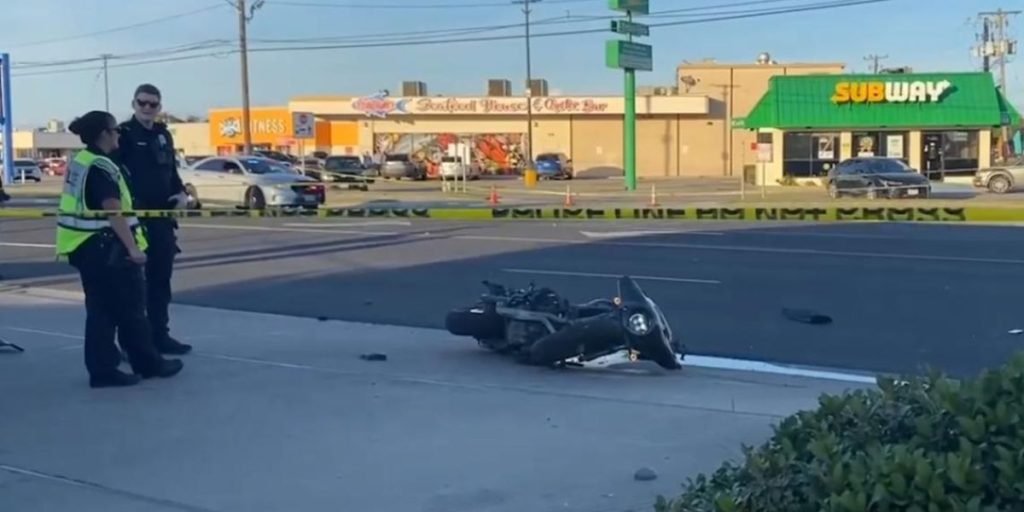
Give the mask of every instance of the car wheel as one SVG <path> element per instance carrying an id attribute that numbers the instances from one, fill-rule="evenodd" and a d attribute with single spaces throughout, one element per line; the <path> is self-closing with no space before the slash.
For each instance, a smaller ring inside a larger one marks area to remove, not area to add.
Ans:
<path id="1" fill-rule="evenodd" d="M 879 193 L 876 187 L 874 186 L 870 186 L 867 190 L 865 195 L 868 199 L 872 199 L 873 200 L 878 198 L 879 197 Z"/>
<path id="2" fill-rule="evenodd" d="M 988 183 L 988 188 L 992 193 L 1001 194 L 1007 193 L 1012 186 L 1010 180 L 1006 176 L 998 175 L 991 178 Z"/>
<path id="3" fill-rule="evenodd" d="M 922 187 L 919 189 L 918 196 L 920 198 L 929 198 L 930 196 L 931 191 L 929 187 Z"/>
<path id="4" fill-rule="evenodd" d="M 261 210 L 266 207 L 265 199 L 262 190 L 256 187 L 251 187 L 246 193 L 246 197 L 245 206 L 250 209 Z"/>

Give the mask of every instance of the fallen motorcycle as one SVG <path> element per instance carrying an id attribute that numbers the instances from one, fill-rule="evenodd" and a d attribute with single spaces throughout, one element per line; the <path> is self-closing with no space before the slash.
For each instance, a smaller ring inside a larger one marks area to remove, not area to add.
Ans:
<path id="1" fill-rule="evenodd" d="M 533 283 L 522 289 L 512 289 L 484 280 L 487 291 L 475 305 L 450 311 L 446 318 L 446 328 L 452 335 L 474 337 L 480 346 L 499 353 L 511 355 L 522 363 L 543 366 L 573 366 L 598 367 L 641 360 L 649 360 L 666 369 L 680 369 L 686 348 L 673 338 L 673 333 L 661 309 L 640 287 L 634 279 L 624 276 L 618 279 L 618 295 L 612 299 L 598 299 L 580 304 L 572 304 L 549 288 L 537 288 Z"/>

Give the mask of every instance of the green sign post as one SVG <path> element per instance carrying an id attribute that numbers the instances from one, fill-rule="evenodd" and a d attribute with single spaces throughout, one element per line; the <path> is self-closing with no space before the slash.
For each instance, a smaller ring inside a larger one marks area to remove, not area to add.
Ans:
<path id="1" fill-rule="evenodd" d="M 649 36 L 649 26 L 633 22 L 633 15 L 649 15 L 649 0 L 609 0 L 610 9 L 626 13 L 626 19 L 613 21 L 611 25 L 612 32 L 628 36 L 626 40 L 617 39 L 607 41 L 605 50 L 606 64 L 609 68 L 623 69 L 625 74 L 624 111 L 624 166 L 626 190 L 633 191 L 637 189 L 636 162 L 636 85 L 635 74 L 637 70 L 649 71 L 653 70 L 653 46 L 633 42 L 633 36 Z"/>

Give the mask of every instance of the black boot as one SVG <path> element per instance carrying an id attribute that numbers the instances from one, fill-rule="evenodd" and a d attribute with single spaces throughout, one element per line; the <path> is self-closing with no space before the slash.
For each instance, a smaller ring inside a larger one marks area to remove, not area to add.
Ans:
<path id="1" fill-rule="evenodd" d="M 90 376 L 90 388 L 124 387 L 131 386 L 138 384 L 141 380 L 139 376 L 125 373 L 115 369 L 110 373 Z"/>
<path id="2" fill-rule="evenodd" d="M 184 355 L 190 352 L 194 348 L 190 345 L 182 343 L 169 336 L 156 343 L 158 351 L 162 354 L 169 355 Z"/>
<path id="3" fill-rule="evenodd" d="M 184 365 L 182 361 L 174 359 L 170 359 L 166 360 L 162 360 L 154 367 L 146 369 L 142 371 L 138 371 L 135 373 L 144 379 L 157 378 L 167 378 L 175 376 L 182 371 Z"/>

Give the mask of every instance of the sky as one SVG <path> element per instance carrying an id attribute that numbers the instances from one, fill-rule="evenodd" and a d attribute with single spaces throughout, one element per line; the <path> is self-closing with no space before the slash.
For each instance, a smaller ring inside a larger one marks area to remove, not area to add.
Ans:
<path id="1" fill-rule="evenodd" d="M 178 116 L 205 116 L 210 108 L 237 107 L 241 104 L 240 66 L 237 52 L 238 20 L 227 0 L 36 0 L 6 3 L 1 9 L 0 52 L 10 52 L 13 65 L 12 115 L 18 128 L 36 128 L 52 118 L 67 121 L 89 110 L 105 108 L 103 73 L 99 55 L 110 54 L 109 82 L 110 110 L 121 119 L 129 116 L 132 91 L 141 82 L 152 82 L 163 90 L 165 111 Z M 383 89 L 398 90 L 403 79 L 424 81 L 430 95 L 483 95 L 489 78 L 508 78 L 519 91 L 525 77 L 525 47 L 522 6 L 500 0 L 267 0 L 249 22 L 251 102 L 253 106 L 280 106 L 296 95 L 367 95 Z M 978 11 L 1024 8 L 1024 0 L 892 0 L 866 5 L 849 5 L 856 0 L 650 0 L 652 14 L 645 23 L 692 22 L 653 28 L 648 43 L 654 46 L 654 71 L 637 73 L 642 85 L 672 85 L 678 63 L 713 58 L 721 62 L 752 63 L 760 52 L 768 52 L 779 62 L 844 62 L 852 72 L 868 72 L 867 54 L 889 55 L 882 66 L 910 66 L 916 71 L 980 71 L 981 61 L 970 54 L 980 32 Z M 533 77 L 548 79 L 551 94 L 594 95 L 622 93 L 622 72 L 604 67 L 604 41 L 616 36 L 605 32 L 531 39 Z M 533 4 L 531 31 L 536 34 L 608 27 L 608 0 L 541 0 Z M 826 3 L 844 5 L 833 9 L 714 21 L 707 18 Z M 1024 68 L 1019 57 L 1008 64 L 1009 98 L 1020 108 L 1024 103 Z M 423 45 L 425 39 L 504 37 L 511 39 Z M 1024 14 L 1011 19 L 1009 32 L 1012 37 L 1024 33 Z M 354 43 L 394 43 L 397 39 L 411 44 L 387 47 L 352 47 Z M 345 48 L 302 50 L 295 46 L 349 45 Z M 199 43 L 210 45 L 189 53 L 174 53 Z M 182 60 L 148 63 L 139 62 L 173 58 Z M 200 59 L 183 59 L 191 55 L 209 55 Z M 286 46 L 290 51 L 265 51 Z"/>

